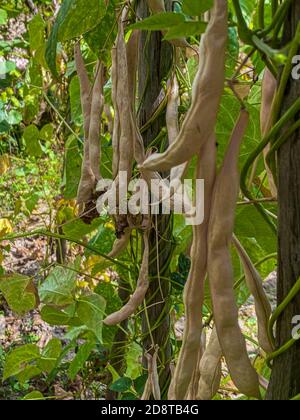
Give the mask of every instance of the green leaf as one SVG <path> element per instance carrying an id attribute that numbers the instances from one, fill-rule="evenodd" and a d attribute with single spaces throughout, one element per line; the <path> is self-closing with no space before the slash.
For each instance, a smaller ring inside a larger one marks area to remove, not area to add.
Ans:
<path id="1" fill-rule="evenodd" d="M 42 155 L 42 151 L 41 146 L 39 140 L 39 136 L 40 136 L 38 128 L 34 125 L 29 125 L 31 126 L 26 127 L 23 133 L 23 137 L 25 142 L 27 154 L 34 157 L 41 157 Z"/>
<path id="2" fill-rule="evenodd" d="M 40 132 L 40 139 L 46 141 L 50 142 L 53 139 L 54 129 L 53 125 L 51 123 L 43 126 Z"/>
<path id="3" fill-rule="evenodd" d="M 216 129 L 218 148 L 218 164 L 220 165 L 226 152 L 230 137 L 240 112 L 240 104 L 235 96 L 226 92 L 222 98 Z M 257 147 L 261 140 L 260 123 L 260 116 L 258 107 L 252 105 L 248 105 L 247 108 L 249 110 L 250 120 L 247 130 L 242 143 L 239 161 L 239 168 L 243 166 L 253 149 Z M 259 165 L 257 169 L 263 169 L 263 165 Z"/>
<path id="4" fill-rule="evenodd" d="M 41 392 L 37 391 L 33 391 L 25 396 L 22 400 L 36 401 L 41 400 L 45 400 L 45 398 Z"/>
<path id="5" fill-rule="evenodd" d="M 29 23 L 28 27 L 29 29 L 29 39 L 30 47 L 31 51 L 35 51 L 42 47 L 44 45 L 45 39 L 44 35 L 45 27 L 45 23 L 43 19 L 40 14 L 37 14 Z"/>
<path id="6" fill-rule="evenodd" d="M 113 1 L 109 1 L 105 15 L 96 27 L 84 35 L 84 38 L 90 48 L 101 60 L 105 65 L 110 65 L 111 61 L 111 54 L 110 52 L 116 38 L 117 30 L 115 10 L 115 6 Z"/>
<path id="7" fill-rule="evenodd" d="M 19 112 L 15 110 L 11 110 L 8 114 L 8 116 L 7 120 L 8 124 L 13 125 L 19 125 L 22 120 L 22 114 Z"/>
<path id="8" fill-rule="evenodd" d="M 183 0 L 182 7 L 182 11 L 186 14 L 190 16 L 200 16 L 207 11 L 213 7 L 214 0 Z"/>
<path id="9" fill-rule="evenodd" d="M 87 32 L 96 26 L 104 16 L 106 11 L 106 7 L 105 0 L 89 0 L 87 5 L 86 0 L 73 0 L 71 5 L 68 9 L 60 26 L 58 35 L 60 41 L 65 41 L 70 40 L 83 34 Z"/>
<path id="10" fill-rule="evenodd" d="M 61 307 L 69 305 L 74 302 L 74 298 L 73 293 L 76 283 L 76 278 L 77 274 L 72 270 L 62 267 L 56 267 L 50 274 L 44 282 L 39 288 L 39 295 L 42 302 L 47 304 L 56 306 Z"/>
<path id="11" fill-rule="evenodd" d="M 7 23 L 8 19 L 8 15 L 6 11 L 2 9 L 0 9 L 0 25 L 5 25 Z"/>
<path id="12" fill-rule="evenodd" d="M 93 220 L 92 224 L 88 225 L 83 222 L 82 220 L 74 220 L 74 221 L 67 224 L 63 227 L 64 234 L 68 237 L 77 240 L 82 240 L 83 237 L 91 233 L 96 230 L 101 225 L 102 221 L 100 217 L 94 220 Z"/>
<path id="13" fill-rule="evenodd" d="M 16 374 L 16 378 L 21 385 L 26 385 L 24 384 L 33 378 L 41 374 L 43 372 L 36 366 L 29 366 L 31 365 L 24 367 L 24 370 L 17 375 Z"/>
<path id="14" fill-rule="evenodd" d="M 166 30 L 181 24 L 185 21 L 184 15 L 177 13 L 169 12 L 166 12 L 154 15 L 153 15 L 145 19 L 130 26 L 130 29 L 137 29 L 155 31 L 162 30 Z"/>
<path id="15" fill-rule="evenodd" d="M 51 71 L 54 77 L 58 79 L 57 67 L 56 58 L 57 53 L 58 35 L 59 29 L 63 22 L 69 10 L 72 6 L 73 0 L 64 0 L 61 6 L 58 14 L 52 29 L 48 40 L 46 45 L 45 58 L 49 68 Z"/>
<path id="16" fill-rule="evenodd" d="M 102 343 L 102 332 L 103 318 L 105 314 L 106 303 L 105 299 L 100 296 L 96 294 L 81 297 L 78 301 L 77 308 L 77 313 L 79 318 L 83 324 L 87 326 L 87 328 L 93 332 L 98 340 Z"/>
<path id="17" fill-rule="evenodd" d="M 45 398 L 43 394 L 41 392 L 37 391 L 33 391 L 25 396 L 22 400 L 36 401 L 41 400 L 45 400 Z"/>
<path id="18" fill-rule="evenodd" d="M 276 236 L 273 231 L 258 211 L 254 206 L 243 206 L 239 208 L 238 207 L 235 225 L 235 232 L 238 237 L 243 238 L 254 238 L 264 251 L 265 251 L 266 255 L 276 252 L 277 248 L 277 240 Z"/>
<path id="19" fill-rule="evenodd" d="M 65 165 L 64 188 L 64 197 L 67 199 L 72 199 L 76 198 L 79 184 L 81 175 L 82 158 L 81 157 L 78 145 L 78 141 L 75 136 L 71 135 L 68 139 L 65 146 Z"/>
<path id="20" fill-rule="evenodd" d="M 15 70 L 16 68 L 16 64 L 14 62 L 10 61 L 9 61 L 3 60 L 5 61 L 0 61 L 0 74 L 1 76 L 5 75 L 10 72 Z"/>
<path id="21" fill-rule="evenodd" d="M 116 238 L 115 233 L 115 231 L 111 228 L 104 225 L 101 225 L 98 230 L 97 234 L 89 241 L 88 245 L 92 247 L 96 250 L 105 255 L 109 254 L 112 249 L 114 243 Z M 95 253 L 91 251 L 87 250 L 86 249 L 85 255 L 87 256 L 94 255 Z"/>
<path id="22" fill-rule="evenodd" d="M 7 378 L 18 375 L 25 370 L 29 363 L 36 361 L 40 358 L 40 353 L 39 348 L 33 344 L 29 344 L 18 348 L 9 353 L 6 358 L 3 375 L 3 380 L 9 379 Z"/>
<path id="23" fill-rule="evenodd" d="M 132 384 L 133 384 L 131 379 L 126 377 L 121 377 L 109 387 L 110 390 L 115 392 L 122 393 L 127 391 L 131 388 Z"/>
<path id="24" fill-rule="evenodd" d="M 45 305 L 41 310 L 41 318 L 50 325 L 55 326 L 62 326 L 69 325 L 71 319 L 69 315 L 67 314 L 62 310 L 57 309 L 50 306 Z"/>
<path id="25" fill-rule="evenodd" d="M 38 367 L 44 372 L 51 372 L 55 367 L 57 363 L 57 359 L 58 359 L 62 351 L 62 344 L 60 340 L 58 339 L 52 339 L 46 346 L 42 352 L 41 359 L 38 360 Z"/>
<path id="26" fill-rule="evenodd" d="M 203 22 L 184 22 L 168 30 L 168 31 L 164 37 L 165 40 L 169 40 L 183 37 L 185 38 L 189 38 L 187 37 L 198 35 L 205 32 L 207 27 L 207 23 Z"/>
<path id="27" fill-rule="evenodd" d="M 83 126 L 83 117 L 81 104 L 80 95 L 80 85 L 78 76 L 74 76 L 71 81 L 69 88 L 70 101 L 71 109 L 71 116 L 73 123 L 79 126 Z"/>
<path id="28" fill-rule="evenodd" d="M 71 363 L 69 367 L 68 374 L 71 380 L 75 379 L 78 372 L 83 368 L 91 353 L 95 346 L 95 344 L 92 340 L 80 345 L 80 346 L 78 351 L 75 357 Z"/>
<path id="29" fill-rule="evenodd" d="M 96 287 L 95 292 L 107 301 L 106 309 L 106 313 L 109 314 L 114 313 L 122 307 L 122 302 L 119 296 L 115 287 L 110 283 L 99 282 L 98 286 Z M 111 347 L 114 340 L 114 337 L 118 327 L 106 326 L 104 323 L 102 330 L 103 341 L 103 345 L 107 347 Z"/>
<path id="30" fill-rule="evenodd" d="M 12 310 L 18 314 L 23 315 L 28 312 L 34 309 L 37 304 L 34 285 L 33 287 L 31 278 L 18 274 L 13 274 L 9 275 L 5 275 L 0 277 L 0 290 L 3 294 L 8 304 Z"/>

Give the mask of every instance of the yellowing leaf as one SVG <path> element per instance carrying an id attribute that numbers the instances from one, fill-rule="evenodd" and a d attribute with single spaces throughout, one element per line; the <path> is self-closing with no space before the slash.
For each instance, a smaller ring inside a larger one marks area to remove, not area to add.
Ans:
<path id="1" fill-rule="evenodd" d="M 11 166 L 11 164 L 9 156 L 7 154 L 3 154 L 5 155 L 0 156 L 0 175 L 4 175 L 9 169 Z"/>
<path id="2" fill-rule="evenodd" d="M 101 276 L 103 280 L 105 283 L 110 283 L 111 279 L 109 275 L 106 273 L 105 273 Z"/>
<path id="3" fill-rule="evenodd" d="M 12 233 L 13 229 L 11 224 L 9 220 L 7 219 L 0 219 L 0 238 L 10 233 Z"/>

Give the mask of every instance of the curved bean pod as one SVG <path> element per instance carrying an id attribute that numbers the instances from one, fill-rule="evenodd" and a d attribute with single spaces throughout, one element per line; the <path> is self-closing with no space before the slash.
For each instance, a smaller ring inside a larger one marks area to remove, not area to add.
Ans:
<path id="1" fill-rule="evenodd" d="M 249 115 L 246 110 L 242 110 L 239 119 L 233 132 L 230 144 L 224 160 L 223 166 L 216 182 L 214 192 L 208 239 L 209 250 L 208 255 L 208 270 L 215 322 L 221 348 L 227 363 L 231 378 L 241 393 L 251 397 L 260 398 L 259 382 L 258 376 L 249 359 L 245 340 L 240 329 L 238 321 L 238 310 L 235 299 L 233 285 L 234 278 L 230 250 L 234 226 L 236 202 L 239 190 L 239 182 L 238 161 L 240 146 L 249 121 Z"/>
<path id="2" fill-rule="evenodd" d="M 144 250 L 143 259 L 137 284 L 136 289 L 129 301 L 122 309 L 108 316 L 104 321 L 105 325 L 111 326 L 116 325 L 127 319 L 134 314 L 138 307 L 142 304 L 144 300 L 149 287 L 149 275 L 148 271 L 149 255 L 149 232 L 145 230 L 144 235 Z"/>
<path id="3" fill-rule="evenodd" d="M 270 320 L 272 313 L 272 309 L 263 287 L 263 282 L 258 272 L 254 266 L 250 258 L 240 242 L 234 235 L 233 237 L 233 242 L 237 251 L 243 266 L 247 285 L 251 293 L 254 298 L 256 312 L 258 324 L 258 341 L 263 350 L 268 354 L 272 353 L 275 350 L 269 338 L 268 331 L 269 320 Z"/>
<path id="4" fill-rule="evenodd" d="M 200 378 L 198 387 L 197 400 L 212 400 L 220 388 L 221 376 L 222 378 L 221 365 L 222 351 L 220 347 L 219 341 L 216 329 L 214 328 L 211 335 L 208 345 L 204 353 L 200 363 Z"/>
<path id="5" fill-rule="evenodd" d="M 198 361 L 202 331 L 202 311 L 204 296 L 204 286 L 207 270 L 207 240 L 209 221 L 209 217 L 216 172 L 216 145 L 215 136 L 211 136 L 208 143 L 205 146 L 200 154 L 197 171 L 197 179 L 205 179 L 205 220 L 201 225 L 193 226 L 193 243 L 191 253 L 191 258 L 192 264 L 188 279 L 184 293 L 184 299 L 186 318 L 183 342 L 180 353 L 174 376 L 171 383 L 169 395 L 169 399 L 184 400 L 188 392 L 194 369 Z"/>
<path id="6" fill-rule="evenodd" d="M 179 134 L 176 142 L 171 145 L 165 153 L 152 155 L 143 163 L 142 168 L 148 170 L 167 171 L 190 160 L 194 155 L 199 153 L 200 149 L 212 134 L 215 126 L 221 98 L 223 92 L 225 77 L 225 53 L 228 35 L 227 12 L 227 0 L 215 0 L 215 5 L 213 10 L 212 17 L 206 32 L 202 38 L 200 50 L 200 63 L 198 73 L 194 82 L 193 91 L 192 103 Z"/>

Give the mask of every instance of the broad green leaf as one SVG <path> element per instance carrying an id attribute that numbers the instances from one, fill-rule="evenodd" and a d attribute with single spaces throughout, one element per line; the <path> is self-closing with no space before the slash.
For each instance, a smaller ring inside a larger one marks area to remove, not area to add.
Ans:
<path id="1" fill-rule="evenodd" d="M 115 381 L 109 388 L 110 390 L 116 392 L 121 393 L 125 392 L 131 388 L 132 384 L 133 384 L 131 379 L 127 377 L 122 377 Z"/>
<path id="2" fill-rule="evenodd" d="M 15 110 L 11 110 L 8 114 L 7 120 L 8 124 L 13 125 L 19 125 L 22 120 L 22 114 L 19 112 Z"/>
<path id="3" fill-rule="evenodd" d="M 45 39 L 45 33 L 44 35 L 45 27 L 45 23 L 43 19 L 40 14 L 36 14 L 33 18 L 29 23 L 28 28 L 29 26 L 29 39 L 30 47 L 31 51 L 35 51 L 42 47 L 44 45 Z"/>
<path id="4" fill-rule="evenodd" d="M 0 277 L 0 290 L 3 294 L 8 304 L 12 310 L 18 314 L 22 315 L 34 309 L 37 305 L 36 293 L 35 287 L 32 282 L 31 278 L 18 274 L 13 274 L 9 275 L 5 275 Z"/>
<path id="5" fill-rule="evenodd" d="M 275 235 L 270 227 L 258 211 L 254 206 L 240 206 L 237 211 L 235 226 L 235 232 L 238 237 L 243 238 L 254 238 L 260 246 L 265 252 L 265 256 L 266 255 L 276 252 L 277 248 L 277 239 Z"/>
<path id="6" fill-rule="evenodd" d="M 192 16 L 200 16 L 207 11 L 213 7 L 214 1 L 212 0 L 183 0 L 182 7 L 182 11 L 186 14 Z"/>
<path id="7" fill-rule="evenodd" d="M 106 303 L 105 299 L 100 296 L 96 294 L 93 294 L 88 296 L 82 296 L 78 301 L 77 308 L 77 312 L 78 316 L 82 323 L 88 327 L 88 329 L 92 331 L 100 342 L 102 342 L 102 332 L 103 318 L 105 314 Z"/>
<path id="8" fill-rule="evenodd" d="M 23 137 L 25 142 L 27 154 L 34 157 L 41 157 L 42 155 L 42 151 L 41 146 L 39 140 L 39 132 L 38 128 L 34 125 L 29 125 L 31 126 L 26 127 L 23 133 Z"/>
<path id="9" fill-rule="evenodd" d="M 85 224 L 82 220 L 74 220 L 74 221 L 67 224 L 63 227 L 64 234 L 69 238 L 71 238 L 77 240 L 81 240 L 84 236 L 89 234 L 96 230 L 101 225 L 102 221 L 100 217 L 94 220 L 93 221 L 91 225 L 89 225 Z"/>
<path id="10" fill-rule="evenodd" d="M 70 316 L 66 314 L 63 310 L 60 310 L 50 306 L 45 305 L 41 310 L 41 318 L 50 325 L 55 326 L 62 326 L 69 325 L 71 320 Z"/>
<path id="11" fill-rule="evenodd" d="M 83 368 L 90 355 L 92 351 L 95 347 L 95 343 L 92 341 L 88 341 L 80 346 L 77 353 L 75 357 L 72 361 L 69 367 L 68 374 L 71 380 L 74 380 L 79 371 Z"/>
<path id="12" fill-rule="evenodd" d="M 105 14 L 106 10 L 106 5 L 105 0 L 88 0 L 88 4 L 86 0 L 73 0 L 71 6 L 69 7 L 59 28 L 58 35 L 60 41 L 66 41 L 72 39 L 81 35 L 87 32 L 96 26 Z"/>
<path id="13" fill-rule="evenodd" d="M 7 12 L 3 9 L 0 9 L 0 25 L 4 25 L 6 24 L 8 20 L 8 16 Z"/>
<path id="14" fill-rule="evenodd" d="M 140 362 L 142 355 L 142 347 L 138 344 L 136 342 L 132 342 L 130 345 L 126 355 L 126 366 L 127 364 L 126 376 L 131 377 L 129 378 L 135 379 L 139 377 L 142 374 L 143 370 L 141 365 Z"/>
<path id="15" fill-rule="evenodd" d="M 64 0 L 61 6 L 59 11 L 47 42 L 46 47 L 45 56 L 47 64 L 52 73 L 55 78 L 58 78 L 57 66 L 56 59 L 57 54 L 58 36 L 59 30 L 65 19 L 69 10 L 72 6 L 73 0 Z"/>
<path id="16" fill-rule="evenodd" d="M 150 16 L 150 17 L 145 19 L 130 26 L 131 29 L 137 29 L 154 31 L 161 30 L 166 30 L 170 28 L 175 27 L 181 24 L 185 21 L 184 15 L 176 13 L 170 12 L 162 13 Z"/>
<path id="17" fill-rule="evenodd" d="M 58 339 L 52 339 L 46 346 L 43 350 L 41 355 L 41 359 L 39 359 L 37 363 L 39 368 L 44 372 L 51 372 L 55 367 L 57 363 L 57 359 L 58 359 L 62 351 L 62 344 L 60 340 Z"/>
<path id="18" fill-rule="evenodd" d="M 27 367 L 29 363 L 34 362 L 40 358 L 40 353 L 39 348 L 33 344 L 29 344 L 18 348 L 12 351 L 7 355 L 4 367 L 3 380 L 5 380 L 13 376 L 19 375 Z"/>
<path id="19" fill-rule="evenodd" d="M 64 197 L 67 199 L 72 199 L 76 198 L 79 184 L 81 175 L 82 158 L 81 157 L 78 145 L 78 141 L 73 135 L 68 138 L 65 147 L 65 165 L 64 188 Z"/>
<path id="20" fill-rule="evenodd" d="M 217 122 L 216 130 L 218 146 L 218 164 L 221 165 L 224 156 L 227 149 L 232 132 L 240 113 L 240 104 L 235 96 L 226 92 L 223 96 Z M 258 107 L 252 105 L 248 105 L 247 108 L 250 114 L 250 122 L 242 143 L 239 161 L 239 167 L 241 168 L 246 161 L 249 155 L 253 150 L 261 141 L 260 124 L 260 116 Z M 264 169 L 260 164 L 258 169 Z"/>
<path id="21" fill-rule="evenodd" d="M 106 300 L 107 304 L 106 309 L 106 314 L 110 314 L 119 310 L 122 306 L 122 302 L 115 287 L 110 283 L 100 282 L 95 290 L 96 293 Z M 117 327 L 109 327 L 104 324 L 102 331 L 103 341 L 103 345 L 109 348 L 112 345 L 115 334 L 117 330 Z"/>
<path id="22" fill-rule="evenodd" d="M 71 109 L 71 116 L 73 123 L 79 126 L 83 126 L 83 117 L 81 105 L 80 94 L 80 85 L 78 76 L 74 76 L 71 81 L 69 88 L 70 101 Z"/>
<path id="23" fill-rule="evenodd" d="M 39 391 L 32 391 L 32 392 L 26 395 L 23 399 L 24 401 L 27 400 L 32 401 L 45 400 L 45 398 L 43 394 Z"/>
<path id="24" fill-rule="evenodd" d="M 115 231 L 111 228 L 104 225 L 101 225 L 98 231 L 94 237 L 89 241 L 89 245 L 103 254 L 107 255 L 111 251 L 116 238 L 115 233 Z M 87 250 L 85 254 L 88 256 L 95 254 L 96 253 L 90 252 L 92 251 Z"/>
<path id="25" fill-rule="evenodd" d="M 44 125 L 40 131 L 40 139 L 45 141 L 49 142 L 53 139 L 54 129 L 53 125 L 50 123 L 45 125 Z"/>
<path id="26" fill-rule="evenodd" d="M 20 384 L 24 385 L 27 382 L 33 378 L 41 374 L 43 372 L 36 366 L 34 366 L 28 365 L 18 375 L 16 375 L 16 378 Z"/>
<path id="27" fill-rule="evenodd" d="M 183 37 L 187 38 L 191 36 L 198 35 L 205 32 L 205 31 L 207 27 L 207 23 L 203 22 L 184 22 L 168 30 L 168 31 L 164 37 L 165 40 L 169 40 Z"/>
<path id="28" fill-rule="evenodd" d="M 114 1 L 110 1 L 108 4 L 105 16 L 101 20 L 97 26 L 89 32 L 84 35 L 85 40 L 91 49 L 105 64 L 109 65 L 111 62 L 111 54 L 110 52 L 116 37 L 117 31 L 116 18 Z"/>
<path id="29" fill-rule="evenodd" d="M 50 274 L 47 278 L 39 288 L 39 295 L 42 302 L 48 305 L 53 305 L 58 307 L 62 307 L 70 305 L 74 302 L 74 298 L 73 293 L 76 283 L 76 278 L 77 274 L 72 270 L 66 268 L 60 267 L 56 267 Z"/>
<path id="30" fill-rule="evenodd" d="M 2 60 L 4 61 L 0 61 L 0 76 L 4 76 L 8 73 L 15 70 L 16 68 L 16 64 L 14 62 L 10 61 Z"/>

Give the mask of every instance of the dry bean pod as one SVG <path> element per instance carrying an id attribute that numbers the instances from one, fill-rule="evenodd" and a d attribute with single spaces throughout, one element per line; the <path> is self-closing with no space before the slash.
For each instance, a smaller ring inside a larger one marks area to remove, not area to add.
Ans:
<path id="1" fill-rule="evenodd" d="M 256 315 L 257 315 L 258 329 L 258 341 L 262 349 L 268 354 L 272 353 L 274 350 L 273 346 L 270 341 L 268 333 L 268 326 L 272 313 L 272 309 L 263 287 L 263 281 L 260 276 L 247 253 L 238 239 L 234 235 L 233 240 L 234 244 L 243 266 L 245 274 L 246 282 L 250 292 L 254 298 Z"/>
<path id="2" fill-rule="evenodd" d="M 168 101 L 166 115 L 166 123 L 169 141 L 169 145 L 174 144 L 179 134 L 178 108 L 180 101 L 179 90 L 179 86 L 176 75 L 175 73 L 170 82 L 170 90 L 168 96 Z M 173 181 L 177 179 L 182 180 L 187 170 L 188 166 L 188 162 L 183 163 L 183 164 L 171 169 L 170 179 Z"/>
<path id="3" fill-rule="evenodd" d="M 206 32 L 202 37 L 200 51 L 200 63 L 198 73 L 194 81 L 192 103 L 181 129 L 177 139 L 164 153 L 151 155 L 143 164 L 142 168 L 148 170 L 165 171 L 189 161 L 201 148 L 214 131 L 217 115 L 224 86 L 225 76 L 225 53 L 228 35 L 227 12 L 227 0 L 215 0 L 215 5 L 213 10 L 211 19 Z"/>
<path id="4" fill-rule="evenodd" d="M 92 171 L 97 182 L 101 179 L 100 169 L 101 155 L 101 144 L 100 140 L 101 124 L 101 118 L 104 106 L 104 98 L 103 94 L 104 80 L 104 68 L 101 62 L 99 60 L 96 70 L 95 80 L 92 95 L 91 114 L 89 132 L 89 159 Z"/>
<path id="5" fill-rule="evenodd" d="M 127 319 L 134 314 L 138 307 L 142 304 L 144 300 L 149 287 L 149 275 L 148 271 L 149 257 L 149 232 L 145 230 L 144 235 L 144 248 L 143 259 L 138 280 L 136 289 L 129 301 L 122 309 L 108 316 L 104 321 L 105 325 L 111 326 L 119 324 L 123 321 Z"/>
<path id="6" fill-rule="evenodd" d="M 222 377 L 221 366 L 222 351 L 220 347 L 219 341 L 216 329 L 214 328 L 211 335 L 208 345 L 204 353 L 200 362 L 200 376 L 197 395 L 196 398 L 198 400 L 212 400 L 217 393 L 220 387 L 221 377 Z"/>
<path id="7" fill-rule="evenodd" d="M 246 110 L 242 110 L 232 136 L 230 144 L 226 154 L 222 168 L 215 185 L 208 237 L 208 270 L 215 322 L 221 348 L 227 363 L 231 377 L 240 392 L 250 397 L 260 398 L 260 394 L 258 376 L 249 359 L 245 340 L 240 329 L 238 321 L 238 311 L 233 288 L 234 277 L 231 259 L 230 248 L 234 227 L 236 203 L 239 190 L 239 182 L 238 161 L 240 146 L 249 122 L 249 115 Z"/>
<path id="8" fill-rule="evenodd" d="M 82 55 L 80 47 L 80 43 L 77 43 L 75 47 L 75 52 L 74 52 L 76 68 L 80 84 L 80 90 L 81 102 L 84 120 L 84 152 L 82 166 L 80 183 L 78 188 L 77 199 L 78 204 L 88 203 L 92 198 L 96 182 L 94 174 L 91 167 L 89 148 L 89 133 L 91 117 L 91 108 L 92 104 L 91 95 L 91 86 Z"/>
<path id="9" fill-rule="evenodd" d="M 116 239 L 113 246 L 112 251 L 108 254 L 109 258 L 113 258 L 112 259 L 116 258 L 124 251 L 125 251 L 129 243 L 132 231 L 132 229 L 130 228 L 126 228 L 124 232 L 124 233 L 120 239 Z"/>
<path id="10" fill-rule="evenodd" d="M 197 171 L 197 179 L 205 179 L 205 220 L 201 225 L 193 226 L 193 243 L 191 251 L 191 268 L 184 293 L 184 300 L 186 317 L 183 341 L 174 376 L 170 386 L 169 399 L 184 400 L 187 396 L 195 367 L 199 358 L 200 346 L 202 331 L 202 310 L 204 298 L 204 286 L 207 270 L 207 240 L 211 203 L 216 173 L 216 145 L 215 136 L 213 135 L 200 153 Z"/>

